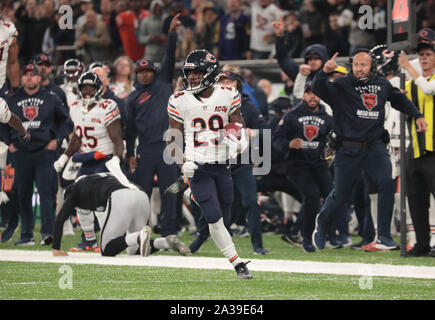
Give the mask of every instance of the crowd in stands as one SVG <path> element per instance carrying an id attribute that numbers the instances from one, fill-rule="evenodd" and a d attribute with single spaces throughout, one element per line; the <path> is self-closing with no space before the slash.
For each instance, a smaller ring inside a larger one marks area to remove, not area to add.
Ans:
<path id="1" fill-rule="evenodd" d="M 293 58 L 300 57 L 304 48 L 312 44 L 323 44 L 328 48 L 330 56 L 338 51 L 341 56 L 346 56 L 357 48 L 364 47 L 370 48 L 376 45 L 386 43 L 387 0 L 282 0 L 278 1 L 268 0 L 176 0 L 16 0 L 11 1 L 7 16 L 15 23 L 19 33 L 20 60 L 23 65 L 34 55 L 43 52 L 51 54 L 56 64 L 61 64 L 69 58 L 76 57 L 87 63 L 91 61 L 114 61 L 119 55 L 125 55 L 135 61 L 143 57 L 161 62 L 166 42 L 169 23 L 177 13 L 181 13 L 182 27 L 179 32 L 176 61 L 183 61 L 187 54 L 198 47 L 214 53 L 220 60 L 239 60 L 257 58 L 273 58 L 275 37 L 270 23 L 282 16 L 286 30 L 286 44 L 289 56 Z M 434 25 L 435 7 L 431 1 L 417 1 L 417 30 Z M 363 29 L 359 28 L 359 20 L 363 14 L 358 9 L 365 4 L 371 6 L 373 13 L 373 28 Z M 61 29 L 60 24 L 66 20 L 65 11 L 58 9 L 66 5 L 72 7 L 73 29 Z M 63 46 L 74 46 L 74 49 L 62 50 Z"/>

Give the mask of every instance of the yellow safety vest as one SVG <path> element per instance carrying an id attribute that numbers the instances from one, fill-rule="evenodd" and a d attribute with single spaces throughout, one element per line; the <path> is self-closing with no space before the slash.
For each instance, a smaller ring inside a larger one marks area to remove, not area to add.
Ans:
<path id="1" fill-rule="evenodd" d="M 413 80 L 406 82 L 406 89 L 408 98 L 415 104 L 424 117 L 428 125 L 428 128 L 426 132 L 417 132 L 415 119 L 409 117 L 408 124 L 412 141 L 413 157 L 418 158 L 424 155 L 428 152 L 434 152 L 434 115 L 435 95 L 424 94 L 421 89 L 417 87 Z M 434 73 L 428 81 L 435 79 L 435 75 Z"/>

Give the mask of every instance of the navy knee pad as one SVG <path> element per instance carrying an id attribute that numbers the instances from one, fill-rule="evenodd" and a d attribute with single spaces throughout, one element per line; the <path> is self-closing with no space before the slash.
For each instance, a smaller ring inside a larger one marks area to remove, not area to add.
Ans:
<path id="1" fill-rule="evenodd" d="M 207 223 L 216 223 L 219 219 L 223 217 L 220 205 L 217 201 L 212 201 L 212 198 L 210 198 L 205 201 L 201 202 L 199 202 L 199 205 L 201 209 L 201 211 Z"/>
<path id="2" fill-rule="evenodd" d="M 115 256 L 121 252 L 128 247 L 127 243 L 125 241 L 125 235 L 117 238 L 113 239 L 110 241 L 103 247 L 101 249 L 102 256 L 108 256 L 112 257 Z"/>

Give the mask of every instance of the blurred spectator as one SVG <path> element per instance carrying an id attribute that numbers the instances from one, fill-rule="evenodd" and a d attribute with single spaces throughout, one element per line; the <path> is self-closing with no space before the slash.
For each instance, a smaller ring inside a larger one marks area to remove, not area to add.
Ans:
<path id="1" fill-rule="evenodd" d="M 288 11 L 298 11 L 300 6 L 300 0 L 279 0 L 279 8 L 280 6 L 281 10 Z"/>
<path id="2" fill-rule="evenodd" d="M 165 50 L 165 46 L 167 41 L 167 35 L 163 33 L 163 2 L 160 0 L 153 0 L 150 7 L 151 16 L 146 19 L 142 20 L 138 37 L 139 44 L 146 46 L 145 58 L 155 61 L 162 61 Z"/>
<path id="3" fill-rule="evenodd" d="M 145 48 L 143 45 L 139 45 L 136 32 L 138 31 L 142 20 L 147 17 L 151 15 L 151 13 L 142 8 L 142 0 L 129 0 L 128 4 L 125 7 L 126 9 L 117 15 L 116 20 L 117 25 L 119 29 L 119 33 L 122 41 L 125 54 L 130 57 L 133 61 L 137 61 L 143 57 L 145 52 Z M 128 0 L 119 0 L 120 1 L 128 1 Z"/>
<path id="4" fill-rule="evenodd" d="M 296 58 L 300 56 L 302 49 L 302 42 L 303 36 L 302 32 L 301 25 L 295 12 L 290 12 L 283 17 L 284 28 L 285 32 L 284 37 L 285 46 L 288 52 L 287 56 L 292 58 Z"/>
<path id="5" fill-rule="evenodd" d="M 42 47 L 42 52 L 45 52 L 52 57 L 54 64 L 58 65 L 71 58 L 75 57 L 75 50 L 56 51 L 57 46 L 73 46 L 75 39 L 75 31 L 72 29 L 63 29 L 63 30 L 59 28 L 59 20 L 63 15 L 55 11 L 54 19 L 49 26 L 45 31 L 43 38 Z"/>
<path id="6" fill-rule="evenodd" d="M 264 92 L 256 83 L 256 79 L 254 73 L 249 69 L 243 69 L 243 76 L 245 80 L 244 85 L 242 91 L 243 94 L 247 95 L 257 108 L 261 115 L 267 118 L 268 112 L 268 106 L 266 94 Z"/>
<path id="7" fill-rule="evenodd" d="M 273 98 L 271 95 L 272 93 L 272 84 L 270 80 L 263 78 L 264 79 L 260 79 L 257 84 L 264 92 L 267 98 L 267 102 L 270 103 L 272 102 Z"/>
<path id="8" fill-rule="evenodd" d="M 338 51 L 340 56 L 347 56 L 349 52 L 348 34 L 345 29 L 341 27 L 338 23 L 339 17 L 338 13 L 334 12 L 329 15 L 329 19 L 324 38 L 324 43 L 328 49 L 330 57 Z"/>
<path id="9" fill-rule="evenodd" d="M 217 56 L 218 44 L 220 28 L 220 24 L 217 11 L 212 2 L 205 2 L 199 15 L 198 19 L 196 23 L 195 32 L 195 41 L 198 47 L 207 50 Z"/>
<path id="10" fill-rule="evenodd" d="M 184 61 L 188 54 L 199 47 L 197 45 L 194 39 L 194 32 L 193 28 L 185 28 L 183 32 L 183 37 L 181 41 L 180 48 L 177 47 L 176 60 L 180 60 Z"/>
<path id="11" fill-rule="evenodd" d="M 133 85 L 134 77 L 133 68 L 134 70 L 134 64 L 132 60 L 127 56 L 121 56 L 116 59 L 113 64 L 113 75 L 110 82 L 109 86 L 110 90 L 114 92 L 115 95 L 124 100 L 130 92 L 134 89 Z"/>
<path id="12" fill-rule="evenodd" d="M 171 7 L 170 15 L 164 20 L 163 31 L 166 35 L 168 33 L 170 24 L 173 18 L 176 14 L 180 13 L 180 15 L 179 20 L 184 28 L 179 28 L 181 34 L 183 33 L 183 29 L 188 28 L 194 28 L 195 26 L 195 21 L 190 17 L 189 13 L 190 12 L 183 7 L 183 2 L 180 0 L 176 0 L 172 2 Z M 180 34 L 177 35 L 180 37 Z"/>
<path id="13" fill-rule="evenodd" d="M 19 57 L 22 64 L 28 63 L 29 59 L 34 55 L 40 53 L 42 50 L 42 44 L 45 30 L 50 26 L 51 20 L 46 15 L 46 10 L 43 3 L 39 3 L 35 0 L 27 0 L 16 12 L 17 22 L 16 26 L 18 31 Z"/>
<path id="14" fill-rule="evenodd" d="M 86 12 L 89 10 L 94 10 L 94 2 L 91 0 L 80 0 L 80 15 L 77 19 L 75 26 L 76 33 L 86 22 Z M 101 16 L 98 12 L 96 17 L 101 18 Z"/>
<path id="15" fill-rule="evenodd" d="M 120 55 L 122 46 L 122 44 L 119 33 L 116 23 L 116 18 L 117 12 L 114 7 L 112 0 L 101 0 L 100 6 L 101 18 L 106 25 L 110 35 L 111 43 L 109 47 L 110 53 L 110 60 L 113 60 Z"/>
<path id="16" fill-rule="evenodd" d="M 317 43 L 323 43 L 323 35 L 325 25 L 324 21 L 324 17 L 322 13 L 317 9 L 315 4 L 313 0 L 304 0 L 304 5 L 300 12 L 300 20 L 302 24 L 303 40 L 304 47 Z"/>
<path id="17" fill-rule="evenodd" d="M 235 60 L 250 59 L 249 46 L 250 18 L 242 12 L 243 7 L 242 0 L 229 0 L 227 5 L 228 9 L 228 13 L 223 16 L 220 21 L 220 28 L 218 49 L 220 60 Z"/>
<path id="18" fill-rule="evenodd" d="M 251 16 L 251 25 L 250 48 L 253 52 L 252 59 L 265 59 L 269 58 L 274 47 L 274 41 L 275 39 L 273 30 L 271 23 L 279 19 L 283 12 L 270 0 L 256 0 L 251 7 L 252 11 Z"/>
<path id="19" fill-rule="evenodd" d="M 79 48 L 84 48 L 83 57 L 80 58 L 85 64 L 89 63 L 93 61 L 103 61 L 108 59 L 109 55 L 110 36 L 106 25 L 102 20 L 97 18 L 97 13 L 93 10 L 88 10 L 86 13 L 86 21 L 84 25 L 79 29 L 77 38 L 75 44 Z"/>

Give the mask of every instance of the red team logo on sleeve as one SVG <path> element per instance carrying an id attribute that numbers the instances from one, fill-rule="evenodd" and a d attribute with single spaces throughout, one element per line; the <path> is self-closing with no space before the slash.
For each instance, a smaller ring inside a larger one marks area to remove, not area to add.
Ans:
<path id="1" fill-rule="evenodd" d="M 370 111 L 373 110 L 371 109 L 377 105 L 377 95 L 375 94 L 362 94 L 361 97 L 362 97 L 362 101 L 366 108 Z"/>
<path id="2" fill-rule="evenodd" d="M 319 131 L 319 127 L 318 127 L 314 125 L 305 125 L 304 128 L 304 136 L 309 140 L 307 141 L 311 141 L 318 136 Z"/>
<path id="3" fill-rule="evenodd" d="M 31 121 L 33 121 L 38 115 L 39 111 L 39 107 L 33 106 L 23 107 L 23 113 L 25 117 Z"/>

